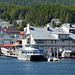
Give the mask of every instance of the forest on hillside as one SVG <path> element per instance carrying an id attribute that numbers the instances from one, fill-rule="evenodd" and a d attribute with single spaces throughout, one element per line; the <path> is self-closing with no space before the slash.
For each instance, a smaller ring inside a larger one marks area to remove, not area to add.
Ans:
<path id="1" fill-rule="evenodd" d="M 23 20 L 23 23 L 21 27 L 20 27 L 22 30 L 26 23 L 29 23 L 35 26 L 46 26 L 44 25 L 48 23 L 54 18 L 58 18 L 61 22 L 62 23 L 66 23 L 64 22 L 71 23 L 75 23 L 75 5 L 63 6 L 59 5 L 47 4 L 41 4 L 43 5 L 39 4 L 41 5 L 26 6 L 11 5 L 5 5 L 1 3 L 0 4 L 0 18 L 3 19 L 4 19 L 10 22 L 10 23 L 14 23 L 15 27 L 19 27 L 18 26 L 15 22 L 15 20 L 19 19 Z"/>
<path id="2" fill-rule="evenodd" d="M 67 5 L 75 4 L 75 0 L 0 0 L 0 2 L 2 2 L 8 4 L 14 4 L 24 6 L 34 5 L 39 4 L 54 4 Z"/>

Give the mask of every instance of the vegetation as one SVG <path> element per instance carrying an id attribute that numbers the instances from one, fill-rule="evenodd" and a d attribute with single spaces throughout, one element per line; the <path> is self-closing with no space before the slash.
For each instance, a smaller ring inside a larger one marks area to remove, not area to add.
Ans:
<path id="1" fill-rule="evenodd" d="M 0 2 L 2 2 L 8 4 L 14 4 L 24 6 L 28 5 L 27 6 L 31 5 L 42 4 L 51 4 L 49 3 L 54 4 L 66 5 L 75 4 L 75 0 L 0 0 Z"/>
<path id="2" fill-rule="evenodd" d="M 14 23 L 15 27 L 18 27 L 22 30 L 26 23 L 29 23 L 33 25 L 34 26 L 43 26 L 48 23 L 54 18 L 58 18 L 61 22 L 62 23 L 68 22 L 69 23 L 75 23 L 75 5 L 63 6 L 59 5 L 47 4 L 38 5 L 28 6 L 23 6 L 13 5 L 9 5 L 1 3 L 0 4 L 0 18 L 3 19 L 4 19 L 10 22 L 10 23 Z M 22 27 L 15 23 L 15 19 L 16 21 L 18 19 L 22 19 L 23 20 Z"/>

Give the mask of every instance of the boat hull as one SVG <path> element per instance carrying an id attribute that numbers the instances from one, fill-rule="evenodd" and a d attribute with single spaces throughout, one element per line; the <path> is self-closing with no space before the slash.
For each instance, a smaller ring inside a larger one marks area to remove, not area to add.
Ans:
<path id="1" fill-rule="evenodd" d="M 44 60 L 44 56 L 42 55 L 26 55 L 24 56 L 18 56 L 19 61 L 20 60 L 31 61 L 43 61 Z"/>
<path id="2" fill-rule="evenodd" d="M 42 55 L 32 55 L 30 61 L 43 61 L 44 60 L 44 56 Z"/>

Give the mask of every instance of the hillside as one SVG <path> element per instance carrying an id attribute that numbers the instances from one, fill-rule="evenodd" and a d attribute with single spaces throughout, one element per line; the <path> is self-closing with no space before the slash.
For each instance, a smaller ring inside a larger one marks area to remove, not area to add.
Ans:
<path id="1" fill-rule="evenodd" d="M 23 6 L 13 5 L 9 5 L 5 4 L 7 5 L 0 3 L 0 18 L 3 19 L 4 19 L 10 22 L 10 23 L 14 23 L 15 27 L 18 27 L 18 26 L 15 22 L 15 20 L 20 19 L 24 21 L 21 27 L 19 27 L 19 28 L 23 29 L 24 25 L 28 23 L 29 23 L 35 26 L 46 26 L 44 25 L 48 23 L 54 18 L 58 18 L 61 22 L 62 23 L 73 23 L 74 25 L 75 21 L 75 5 L 63 6 L 64 5 L 60 6 L 62 5 L 47 4 L 43 4 L 30 6 Z"/>
<path id="2" fill-rule="evenodd" d="M 27 6 L 31 5 L 42 4 L 55 4 L 66 5 L 75 4 L 75 0 L 0 0 L 0 2 L 2 2 L 8 4 L 14 4 L 23 6 L 27 5 Z"/>

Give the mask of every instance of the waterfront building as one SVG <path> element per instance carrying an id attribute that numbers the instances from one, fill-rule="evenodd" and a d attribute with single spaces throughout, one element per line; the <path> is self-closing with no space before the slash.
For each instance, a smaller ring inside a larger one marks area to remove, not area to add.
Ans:
<path id="1" fill-rule="evenodd" d="M 63 24 L 59 27 L 54 28 L 50 27 L 49 28 L 49 24 L 47 27 L 43 28 L 38 28 L 31 26 L 28 24 L 27 27 L 24 28 L 25 34 L 23 37 L 23 38 L 20 39 L 20 41 L 22 45 L 27 44 L 34 44 L 32 45 L 36 44 L 39 44 L 39 47 L 42 48 L 44 48 L 42 49 L 47 51 L 50 50 L 53 52 L 55 51 L 56 52 L 58 50 L 63 49 L 61 51 L 65 49 L 66 50 L 70 50 L 74 51 L 75 49 L 75 25 L 71 25 L 71 24 L 66 23 L 64 24 Z M 19 42 L 19 38 L 18 41 L 16 42 Z"/>
<path id="2" fill-rule="evenodd" d="M 0 28 L 0 47 L 9 47 L 7 48 L 14 46 L 13 43 L 16 39 L 21 38 L 24 32 L 25 31 L 19 31 L 19 29 L 17 28 L 12 27 L 14 26 L 10 26 L 7 28 Z"/>

